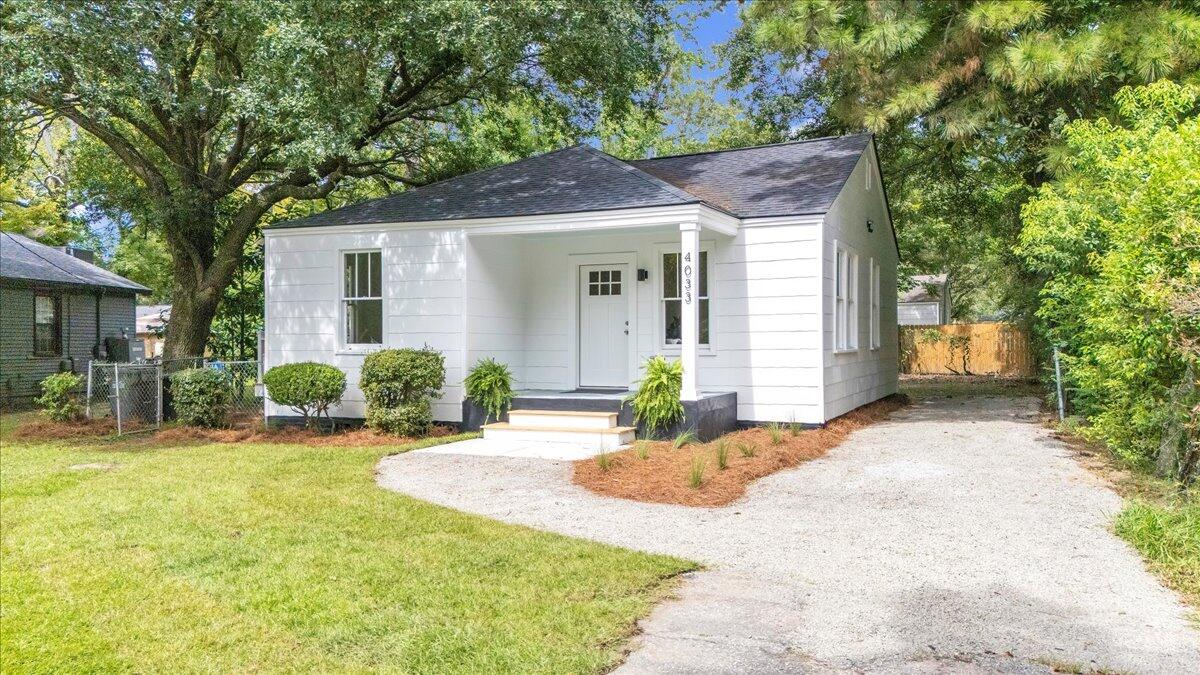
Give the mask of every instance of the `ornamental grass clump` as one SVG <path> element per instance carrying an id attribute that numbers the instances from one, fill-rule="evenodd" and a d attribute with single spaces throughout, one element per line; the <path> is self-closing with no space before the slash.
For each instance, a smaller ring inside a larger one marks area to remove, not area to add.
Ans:
<path id="1" fill-rule="evenodd" d="M 81 417 L 82 409 L 76 400 L 75 392 L 83 385 L 84 376 L 69 372 L 61 372 L 49 376 L 42 380 L 41 385 L 42 395 L 35 400 L 51 420 L 57 422 L 68 422 L 77 420 Z"/>
<path id="2" fill-rule="evenodd" d="M 431 400 L 441 395 L 441 389 L 445 381 L 444 356 L 433 349 L 383 349 L 368 355 L 364 360 L 360 378 L 360 386 L 367 403 L 366 424 L 373 429 L 404 436 L 420 436 L 428 433 L 432 425 Z"/>
<path id="3" fill-rule="evenodd" d="M 716 442 L 715 451 L 718 470 L 724 470 L 728 467 L 729 443 L 726 439 L 721 439 Z"/>
<path id="4" fill-rule="evenodd" d="M 675 449 L 679 449 L 691 444 L 694 444 L 698 439 L 696 433 L 692 430 L 689 429 L 682 432 L 673 439 L 672 444 Z"/>
<path id="5" fill-rule="evenodd" d="M 643 441 L 640 441 L 635 444 L 635 453 L 639 460 L 648 460 L 650 456 L 650 448 L 649 444 Z"/>
<path id="6" fill-rule="evenodd" d="M 772 422 L 766 426 L 766 430 L 768 433 L 772 445 L 779 445 L 784 442 L 785 434 L 783 427 L 777 422 Z"/>
<path id="7" fill-rule="evenodd" d="M 602 452 L 596 456 L 596 463 L 600 470 L 607 473 L 613 466 L 614 460 L 610 452 Z"/>
<path id="8" fill-rule="evenodd" d="M 512 374 L 508 366 L 490 358 L 479 360 L 469 373 L 464 382 L 468 398 L 485 410 L 485 425 L 490 420 L 498 420 L 513 399 Z"/>
<path id="9" fill-rule="evenodd" d="M 683 417 L 684 411 L 680 398 L 682 386 L 682 364 L 677 361 L 669 361 L 660 355 L 648 359 L 645 365 L 645 374 L 640 383 L 639 389 L 629 399 L 636 421 L 644 425 L 648 433 L 652 435 L 665 429 Z"/>
<path id="10" fill-rule="evenodd" d="M 272 367 L 263 375 L 263 382 L 270 400 L 277 404 L 285 406 L 302 415 L 306 428 L 316 424 L 322 414 L 329 420 L 329 408 L 340 403 L 346 386 L 345 373 L 332 365 L 315 362 L 299 362 Z"/>
<path id="11" fill-rule="evenodd" d="M 757 454 L 757 447 L 751 443 L 744 442 L 738 444 L 739 451 L 742 457 L 751 458 Z"/>
<path id="12" fill-rule="evenodd" d="M 702 486 L 707 462 L 702 456 L 696 454 L 693 458 L 688 477 L 688 485 L 693 489 L 697 489 Z"/>

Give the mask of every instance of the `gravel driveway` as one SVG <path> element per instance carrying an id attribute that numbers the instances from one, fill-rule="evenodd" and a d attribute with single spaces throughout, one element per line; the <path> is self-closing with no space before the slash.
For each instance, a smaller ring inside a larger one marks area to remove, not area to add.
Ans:
<path id="1" fill-rule="evenodd" d="M 723 508 L 703 509 L 640 503 L 597 496 L 570 484 L 568 462 L 416 452 L 385 458 L 378 467 L 380 485 L 425 500 L 511 522 L 640 550 L 677 555 L 706 563 L 710 569 L 689 575 L 675 600 L 662 604 L 646 620 L 621 673 L 816 672 L 1049 672 L 1049 667 L 1160 673 L 1200 672 L 1200 634 L 1188 621 L 1185 606 L 1146 572 L 1137 554 L 1107 530 L 1111 515 L 1120 508 L 1120 499 L 1076 465 L 1065 448 L 1036 423 L 1036 403 L 1030 399 L 981 397 L 931 400 L 898 413 L 890 420 L 857 432 L 826 457 L 758 481 L 741 501 Z"/>

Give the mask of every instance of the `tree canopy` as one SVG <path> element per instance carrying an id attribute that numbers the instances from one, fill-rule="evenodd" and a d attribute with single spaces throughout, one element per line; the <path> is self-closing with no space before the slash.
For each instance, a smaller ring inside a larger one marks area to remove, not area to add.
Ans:
<path id="1" fill-rule="evenodd" d="M 33 119 L 68 118 L 92 138 L 113 166 L 107 175 L 128 178 L 132 189 L 107 195 L 161 238 L 172 260 L 173 310 L 165 348 L 168 356 L 202 353 L 218 304 L 236 272 L 248 238 L 281 201 L 325 198 L 349 181 L 380 179 L 391 185 L 416 185 L 446 166 L 479 129 L 470 125 L 523 97 L 551 117 L 545 124 L 592 126 L 602 113 L 615 116 L 638 100 L 637 94 L 660 75 L 663 47 L 670 39 L 668 9 L 650 0 L 498 0 L 494 1 L 348 0 L 336 3 L 295 3 L 284 0 L 140 0 L 104 5 L 51 1 L 5 3 L 0 18 L 0 100 L 6 101 L 4 120 L 10 128 Z"/>

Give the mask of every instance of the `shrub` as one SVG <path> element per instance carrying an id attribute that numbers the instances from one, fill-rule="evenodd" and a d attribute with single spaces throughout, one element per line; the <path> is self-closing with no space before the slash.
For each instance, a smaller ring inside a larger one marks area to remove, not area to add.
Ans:
<path id="1" fill-rule="evenodd" d="M 84 379 L 82 375 L 69 372 L 61 372 L 46 377 L 41 383 L 42 396 L 34 400 L 47 414 L 50 419 L 57 422 L 68 422 L 79 418 L 82 411 L 75 398 L 74 392 L 82 385 Z"/>
<path id="2" fill-rule="evenodd" d="M 464 383 L 467 397 L 485 410 L 485 423 L 490 419 L 498 419 L 514 397 L 512 386 L 512 373 L 506 365 L 489 358 L 480 360 L 470 371 Z"/>
<path id="3" fill-rule="evenodd" d="M 661 356 L 656 356 L 646 361 L 645 373 L 638 390 L 629 399 L 637 422 L 643 423 L 651 433 L 665 428 L 683 417 L 684 411 L 680 398 L 683 372 L 681 363 L 669 361 Z"/>
<path id="4" fill-rule="evenodd" d="M 390 406 L 367 405 L 366 422 L 368 427 L 383 432 L 404 436 L 417 437 L 428 433 L 433 423 L 430 401 L 426 398 L 417 401 Z"/>
<path id="5" fill-rule="evenodd" d="M 264 374 L 263 380 L 269 398 L 274 402 L 288 407 L 302 415 L 307 427 L 323 413 L 328 419 L 329 407 L 339 404 L 346 386 L 345 374 L 339 369 L 329 364 L 310 362 L 300 362 L 272 367 Z"/>
<path id="6" fill-rule="evenodd" d="M 230 384 L 226 374 L 210 368 L 192 368 L 177 372 L 170 376 L 170 390 L 177 420 L 187 425 L 213 427 L 222 425 L 225 421 L 230 395 Z"/>
<path id="7" fill-rule="evenodd" d="M 368 405 L 388 407 L 438 397 L 445 380 L 444 356 L 439 352 L 428 349 L 387 349 L 372 353 L 364 359 L 360 379 L 360 386 Z"/>

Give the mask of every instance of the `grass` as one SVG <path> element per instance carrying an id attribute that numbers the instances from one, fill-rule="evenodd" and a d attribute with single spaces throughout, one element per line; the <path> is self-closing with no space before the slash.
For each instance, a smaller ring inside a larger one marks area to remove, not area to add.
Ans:
<path id="1" fill-rule="evenodd" d="M 0 442 L 0 553 L 5 564 L 0 586 L 4 628 L 0 637 L 6 672 L 288 671 L 603 672 L 619 661 L 623 644 L 639 618 L 672 589 L 674 576 L 696 565 L 668 557 L 646 555 L 504 524 L 442 508 L 377 488 L 372 473 L 380 456 L 454 438 L 390 448 L 313 447 L 281 444 L 163 444 L 143 438 L 52 443 Z M 12 419 L 0 419 L 0 435 L 11 431 Z M 110 469 L 79 469 L 82 464 L 117 465 Z"/>
<path id="2" fill-rule="evenodd" d="M 1147 561 L 1150 567 L 1170 586 L 1180 592 L 1189 603 L 1200 609 L 1200 503 L 1194 499 L 1163 503 L 1154 503 L 1133 498 L 1114 520 L 1114 531 L 1138 550 Z"/>
<path id="3" fill-rule="evenodd" d="M 614 461 L 611 453 L 607 452 L 601 452 L 596 457 L 597 464 L 601 471 L 609 471 L 612 467 Z"/>
<path id="4" fill-rule="evenodd" d="M 686 446 L 697 442 L 698 438 L 694 430 L 689 429 L 682 432 L 673 439 L 672 444 L 675 449 L 679 449 Z"/>
<path id="5" fill-rule="evenodd" d="M 641 460 L 648 460 L 650 456 L 650 445 L 643 441 L 639 441 L 635 444 L 636 452 L 636 456 Z"/>
<path id="6" fill-rule="evenodd" d="M 785 435 L 783 426 L 777 422 L 772 422 L 765 427 L 769 436 L 771 444 L 776 445 L 783 443 Z"/>
<path id="7" fill-rule="evenodd" d="M 724 438 L 720 438 L 715 445 L 715 451 L 718 470 L 724 470 L 728 467 L 729 451 L 730 442 Z"/>
<path id="8" fill-rule="evenodd" d="M 752 443 L 745 442 L 737 444 L 739 451 L 742 457 L 749 458 L 755 457 L 757 453 L 757 447 Z"/>
<path id="9" fill-rule="evenodd" d="M 693 489 L 697 489 L 702 486 L 707 462 L 700 454 L 693 457 L 688 476 L 688 485 Z"/>

